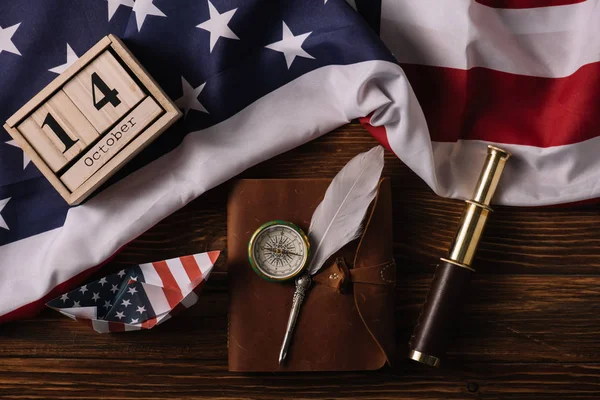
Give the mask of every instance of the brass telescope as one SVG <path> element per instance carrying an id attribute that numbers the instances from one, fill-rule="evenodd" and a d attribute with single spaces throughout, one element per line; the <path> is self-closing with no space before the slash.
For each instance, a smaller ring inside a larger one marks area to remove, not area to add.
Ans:
<path id="1" fill-rule="evenodd" d="M 431 366 L 438 367 L 441 359 L 445 353 L 447 345 L 461 301 L 462 296 L 466 290 L 473 270 L 472 262 L 489 214 L 492 210 L 489 205 L 496 189 L 510 153 L 499 148 L 490 145 L 484 165 L 471 200 L 467 200 L 458 230 L 452 243 L 447 258 L 440 258 L 440 263 L 437 267 L 421 314 L 409 343 L 409 358 Z"/>

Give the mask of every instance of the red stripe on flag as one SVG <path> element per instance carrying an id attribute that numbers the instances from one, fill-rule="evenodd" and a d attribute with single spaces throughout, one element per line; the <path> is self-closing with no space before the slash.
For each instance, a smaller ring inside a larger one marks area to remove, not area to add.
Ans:
<path id="1" fill-rule="evenodd" d="M 443 142 L 454 142 L 460 139 L 471 140 L 482 140 L 501 143 L 548 147 L 578 143 L 600 135 L 600 114 L 597 109 L 600 104 L 600 61 L 582 67 L 572 75 L 562 78 L 546 78 L 518 75 L 482 68 L 464 70 L 416 65 L 402 65 L 426 117 L 432 140 Z"/>
<path id="2" fill-rule="evenodd" d="M 179 288 L 179 287 L 168 266 L 165 260 L 152 263 L 157 273 L 161 279 L 164 287 L 169 288 Z"/>
<path id="3" fill-rule="evenodd" d="M 145 321 L 141 324 L 141 327 L 145 329 L 150 329 L 156 325 L 157 323 L 157 318 L 155 317 L 152 318 Z"/>
<path id="4" fill-rule="evenodd" d="M 191 282 L 193 282 L 201 277 L 202 273 L 194 257 L 192 256 L 185 256 L 179 258 Z"/>
<path id="5" fill-rule="evenodd" d="M 210 260 L 213 265 L 215 264 L 220 254 L 220 251 L 212 251 L 207 253 Z"/>
<path id="6" fill-rule="evenodd" d="M 368 130 L 375 139 L 381 143 L 384 147 L 393 152 L 389 143 L 386 130 L 384 126 L 374 126 L 370 124 L 370 121 L 372 114 L 368 115 L 370 116 L 360 118 L 359 120 L 362 125 Z"/>
<path id="7" fill-rule="evenodd" d="M 569 5 L 581 3 L 587 0 L 476 0 L 476 2 L 489 7 L 498 8 L 517 9 L 534 8 Z"/>
<path id="8" fill-rule="evenodd" d="M 123 332 L 125 331 L 125 327 L 124 323 L 114 322 L 109 321 L 108 324 L 109 332 Z"/>
<path id="9" fill-rule="evenodd" d="M 170 307 L 174 307 L 176 305 L 181 301 L 182 297 L 179 287 L 168 266 L 165 261 L 161 261 L 152 263 L 162 281 L 164 286 L 163 291 L 168 302 Z"/>

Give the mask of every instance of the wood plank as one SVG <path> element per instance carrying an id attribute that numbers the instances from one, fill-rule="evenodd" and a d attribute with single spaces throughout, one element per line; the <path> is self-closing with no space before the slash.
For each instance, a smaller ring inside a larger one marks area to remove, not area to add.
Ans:
<path id="1" fill-rule="evenodd" d="M 599 205 L 586 205 L 576 207 L 534 208 L 496 207 L 496 211 L 491 215 L 474 263 L 478 274 L 600 274 L 600 239 L 597 228 L 600 224 Z M 463 209 L 463 202 L 437 197 L 421 180 L 390 152 L 386 152 L 386 166 L 383 174 L 392 178 L 394 210 L 394 245 L 396 261 L 411 273 L 433 272 L 439 258 L 446 255 Z M 208 249 L 218 245 L 222 250 L 226 245 L 226 232 L 225 203 L 227 196 L 227 183 L 201 197 L 170 216 L 126 247 L 118 257 L 118 261 L 152 260 L 163 255 L 173 257 L 185 252 Z M 368 150 L 377 143 L 359 124 L 351 124 L 326 135 L 321 138 L 261 164 L 241 174 L 241 178 L 302 178 L 318 176 L 332 177 L 357 153 Z"/>
<path id="2" fill-rule="evenodd" d="M 595 304 L 600 304 L 600 276 L 582 276 L 496 275 L 482 274 L 474 277 L 466 306 L 461 314 L 449 353 L 448 362 L 458 364 L 474 362 L 596 362 L 600 353 L 600 342 L 597 337 L 600 327 Z M 152 330 L 108 335 L 96 333 L 89 328 L 49 310 L 40 318 L 8 324 L 0 328 L 0 343 L 10 339 L 10 345 L 0 349 L 0 357 L 52 357 L 58 354 L 62 357 L 113 358 L 131 358 L 140 359 L 155 358 L 158 354 L 163 359 L 212 359 L 226 363 L 227 347 L 227 278 L 224 272 L 216 272 L 211 276 L 200 297 L 199 304 Z M 408 342 L 428 288 L 431 276 L 400 273 L 396 293 L 397 362 L 402 362 L 406 356 Z"/>
<path id="3" fill-rule="evenodd" d="M 99 390 L 108 398 L 203 398 L 220 399 L 343 398 L 410 399 L 437 398 L 460 399 L 594 399 L 600 390 L 600 353 L 598 309 L 600 302 L 600 239 L 596 231 L 600 218 L 597 205 L 562 208 L 527 209 L 499 207 L 490 220 L 474 264 L 477 268 L 448 358 L 439 371 L 406 360 L 404 353 L 438 258 L 446 252 L 463 209 L 460 201 L 441 199 L 388 151 L 384 174 L 393 178 L 395 254 L 399 270 L 396 307 L 398 357 L 396 367 L 374 372 L 301 374 L 231 374 L 227 372 L 227 315 L 226 212 L 227 184 L 218 187 L 169 217 L 127 246 L 95 279 L 119 269 L 125 264 L 146 262 L 215 249 L 225 250 L 201 295 L 199 304 L 168 322 L 149 331 L 101 335 L 50 310 L 35 319 L 0 325 L 0 398 L 97 398 Z M 242 173 L 244 178 L 331 177 L 352 157 L 377 143 L 356 123 Z"/>
<path id="4" fill-rule="evenodd" d="M 0 366 L 0 393 L 3 399 L 28 398 L 97 399 L 99 393 L 109 399 L 137 398 L 142 399 L 167 398 L 190 399 L 272 399 L 277 400 L 291 398 L 314 399 L 347 399 L 368 398 L 384 400 L 389 399 L 420 399 L 424 398 L 467 399 L 546 399 L 562 398 L 596 399 L 600 388 L 600 365 L 596 363 L 572 365 L 536 364 L 471 364 L 451 370 L 423 370 L 423 366 L 407 361 L 396 368 L 367 373 L 242 374 L 228 373 L 221 365 L 201 360 L 174 361 L 125 359 L 121 360 L 84 359 L 77 359 L 4 359 Z"/>

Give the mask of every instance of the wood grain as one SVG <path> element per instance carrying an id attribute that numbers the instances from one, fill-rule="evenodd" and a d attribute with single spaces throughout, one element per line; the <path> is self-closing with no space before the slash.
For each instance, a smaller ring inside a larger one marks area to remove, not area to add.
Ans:
<path id="1" fill-rule="evenodd" d="M 447 361 L 439 371 L 405 360 L 408 341 L 438 259 L 446 253 L 462 211 L 462 202 L 438 198 L 429 188 L 393 155 L 387 152 L 385 174 L 393 179 L 395 254 L 399 270 L 396 304 L 398 358 L 394 367 L 375 372 L 300 374 L 232 374 L 227 372 L 227 319 L 226 212 L 227 184 L 218 187 L 172 215 L 127 246 L 97 278 L 130 262 L 140 263 L 214 249 L 225 250 L 203 292 L 199 304 L 154 330 L 102 336 L 49 310 L 37 318 L 0 326 L 0 398 L 123 398 L 278 399 L 287 398 L 368 399 L 595 399 L 600 391 L 600 319 L 600 235 L 596 229 L 600 222 L 599 206 L 524 209 L 501 207 L 492 215 L 473 266 L 477 268 Z M 243 178 L 295 178 L 333 175 L 356 153 L 370 149 L 376 142 L 357 124 L 351 124 L 322 138 L 244 172 Z"/>
<path id="2" fill-rule="evenodd" d="M 58 171 L 68 162 L 80 153 L 100 135 L 98 133 L 86 118 L 70 100 L 63 91 L 59 91 L 16 127 L 54 172 Z M 69 138 L 64 138 L 69 145 L 68 149 L 59 137 L 58 132 L 51 126 L 53 122 L 48 122 L 49 116 L 60 127 Z"/>
<path id="3" fill-rule="evenodd" d="M 142 131 L 163 111 L 152 97 L 146 97 L 143 101 L 127 114 L 122 120 L 118 122 L 114 128 L 106 133 L 102 139 L 92 147 L 60 177 L 61 181 L 67 186 L 69 190 L 74 191 L 85 181 L 95 173 Z"/>
<path id="4" fill-rule="evenodd" d="M 64 85 L 63 90 L 99 133 L 104 134 L 106 130 L 120 119 L 145 97 L 143 90 L 138 86 L 129 74 L 109 51 L 105 51 Z M 96 107 L 106 96 L 94 82 L 93 76 L 100 79 L 107 87 L 109 92 L 116 92 L 117 103 L 105 102 L 103 107 Z"/>

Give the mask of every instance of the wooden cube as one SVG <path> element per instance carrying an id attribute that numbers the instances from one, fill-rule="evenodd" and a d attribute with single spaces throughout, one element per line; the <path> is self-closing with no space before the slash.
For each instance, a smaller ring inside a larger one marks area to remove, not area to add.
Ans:
<path id="1" fill-rule="evenodd" d="M 28 156 L 68 203 L 72 205 L 80 203 L 119 169 L 180 117 L 181 112 L 159 87 L 118 38 L 110 34 L 103 39 L 13 115 L 9 118 L 4 127 Z"/>
<path id="2" fill-rule="evenodd" d="M 56 94 L 38 108 L 27 118 L 18 125 L 17 129 L 34 148 L 41 157 L 54 172 L 58 171 L 99 137 L 99 134 L 81 112 L 69 99 L 63 91 L 58 91 Z"/>
<path id="3" fill-rule="evenodd" d="M 103 52 L 102 54 L 65 84 L 63 90 L 70 99 L 82 112 L 98 132 L 103 133 L 142 100 L 146 95 L 110 52 Z"/>

